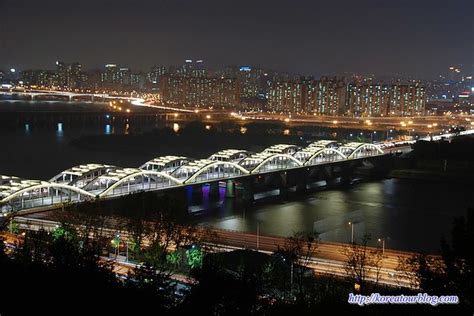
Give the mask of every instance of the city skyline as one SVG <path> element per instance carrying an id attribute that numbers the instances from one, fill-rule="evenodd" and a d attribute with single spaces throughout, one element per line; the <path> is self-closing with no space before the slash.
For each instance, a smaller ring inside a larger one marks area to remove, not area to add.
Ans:
<path id="1" fill-rule="evenodd" d="M 405 1 L 379 7 L 372 1 L 339 4 L 296 2 L 291 7 L 282 2 L 261 1 L 255 5 L 244 1 L 234 5 L 212 1 L 189 3 L 182 1 L 140 1 L 132 4 L 125 1 L 84 1 L 72 10 L 55 0 L 39 4 L 29 0 L 13 1 L 0 1 L 2 15 L 0 33 L 0 46 L 10 48 L 0 51 L 0 69 L 15 67 L 20 69 L 45 68 L 59 60 L 74 61 L 79 60 L 90 68 L 99 68 L 108 62 L 127 65 L 133 69 L 147 69 L 151 64 L 166 65 L 178 64 L 185 59 L 204 59 L 209 68 L 221 68 L 227 65 L 255 65 L 280 71 L 319 76 L 326 74 L 356 73 L 434 78 L 451 65 L 462 65 L 466 72 L 472 71 L 472 30 L 469 14 L 473 8 L 472 2 L 459 0 L 446 3 L 419 1 L 415 4 Z M 31 32 L 32 25 L 39 27 L 37 32 Z"/>
<path id="2" fill-rule="evenodd" d="M 335 315 L 471 314 L 474 309 L 474 107 L 474 0 L 321 1 L 309 0 L 79 0 L 0 0 L 0 247 L 3 293 L 0 315 L 45 311 L 67 314 L 70 308 L 90 314 L 100 310 L 167 315 L 316 315 L 329 310 Z"/>

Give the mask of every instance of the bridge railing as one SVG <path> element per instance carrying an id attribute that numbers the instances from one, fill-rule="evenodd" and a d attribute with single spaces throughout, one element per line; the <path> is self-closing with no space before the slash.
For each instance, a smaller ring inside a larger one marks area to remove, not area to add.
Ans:
<path id="1" fill-rule="evenodd" d="M 93 179 L 87 178 L 87 184 L 82 188 L 77 187 L 61 181 L 55 182 L 43 182 L 42 186 L 49 189 L 47 196 L 36 196 L 27 190 L 12 197 L 7 197 L 0 200 L 2 211 L 63 203 L 63 198 L 73 202 L 80 202 L 92 198 L 124 195 L 136 192 L 157 190 L 210 181 L 229 179 L 247 175 L 265 173 L 294 168 L 313 166 L 347 160 L 364 158 L 385 154 L 378 146 L 371 144 L 350 144 L 350 147 L 344 146 L 339 150 L 333 146 L 319 149 L 307 149 L 313 153 L 305 160 L 298 156 L 298 151 L 292 154 L 263 152 L 259 154 L 251 155 L 237 162 L 216 160 L 201 160 L 194 164 L 192 159 L 181 165 L 171 173 L 152 170 L 147 168 L 141 169 L 126 168 L 122 170 L 129 172 L 124 178 L 113 180 L 118 171 L 119 167 L 114 167 L 105 173 L 99 172 L 97 177 Z M 69 190 L 71 198 L 67 199 L 63 192 Z M 54 187 L 57 193 L 50 193 L 50 188 Z M 179 174 L 180 170 L 187 173 Z"/>

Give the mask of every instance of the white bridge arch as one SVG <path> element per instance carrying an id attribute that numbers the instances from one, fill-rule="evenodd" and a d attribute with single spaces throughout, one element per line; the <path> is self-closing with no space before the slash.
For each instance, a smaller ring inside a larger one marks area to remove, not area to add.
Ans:
<path id="1" fill-rule="evenodd" d="M 10 208 L 13 209 L 24 209 L 59 204 L 66 202 L 78 202 L 95 198 L 94 194 L 80 188 L 65 184 L 61 184 L 43 181 L 39 181 L 23 180 L 17 179 L 23 183 L 28 183 L 24 187 L 18 190 L 16 185 L 20 182 L 13 182 L 12 190 L 10 194 L 4 191 L 2 195 L 3 199 L 0 200 L 0 204 L 5 205 L 0 207 L 1 210 Z"/>
<path id="2" fill-rule="evenodd" d="M 371 156 L 377 155 L 384 154 L 383 150 L 380 147 L 373 144 L 367 143 L 363 143 L 365 144 L 361 144 L 355 148 L 353 152 L 349 155 L 348 155 L 347 159 L 352 159 L 360 157 Z"/>
<path id="3" fill-rule="evenodd" d="M 54 189 L 58 189 L 58 191 L 64 190 L 68 190 L 82 195 L 91 197 L 95 197 L 95 195 L 85 190 L 72 186 L 64 184 L 59 184 L 48 182 L 41 182 L 40 184 L 25 188 L 16 192 L 1 200 L 0 199 L 0 203 L 5 203 L 30 191 L 52 188 Z"/>
<path id="4" fill-rule="evenodd" d="M 311 155 L 304 163 L 304 165 L 312 165 L 320 163 L 330 162 L 333 161 L 345 160 L 348 158 L 343 153 L 336 149 L 327 147 L 329 148 L 322 148 Z M 317 159 L 321 157 L 322 158 L 319 162 Z"/>
<path id="5" fill-rule="evenodd" d="M 158 157 L 147 162 L 139 168 L 122 168 L 111 165 L 87 164 L 76 166 L 62 172 L 48 181 L 30 180 L 7 176 L 0 176 L 0 208 L 1 212 L 59 204 L 64 201 L 73 202 L 81 202 L 89 199 L 114 197 L 141 191 L 151 191 L 226 179 L 231 179 L 243 176 L 289 169 L 352 159 L 361 159 L 385 154 L 379 146 L 369 143 L 354 143 L 340 144 L 333 141 L 319 141 L 302 148 L 298 146 L 286 144 L 275 145 L 257 153 L 251 153 L 245 150 L 233 149 L 222 150 L 206 159 L 195 159 L 178 156 L 166 156 Z"/>
<path id="6" fill-rule="evenodd" d="M 138 169 L 132 169 L 133 171 L 120 177 L 116 177 L 115 175 L 106 175 L 99 177 L 99 181 L 105 180 L 113 183 L 109 185 L 102 191 L 98 195 L 98 197 L 104 197 L 110 195 L 115 195 L 114 192 L 117 188 L 121 189 L 119 195 L 126 194 L 138 191 L 155 189 L 181 185 L 183 182 L 164 172 L 155 171 Z M 127 186 L 126 192 L 121 188 L 125 183 Z M 163 179 L 168 181 L 158 181 Z"/>
<path id="7" fill-rule="evenodd" d="M 196 182 L 202 174 L 208 174 L 205 180 L 214 179 L 221 179 L 236 176 L 243 174 L 245 175 L 250 173 L 248 170 L 237 164 L 230 161 L 216 161 L 202 167 L 193 174 L 188 179 L 183 182 L 188 183 Z M 217 176 L 213 178 L 209 178 L 209 173 L 205 173 L 211 169 L 217 169 Z M 220 175 L 224 175 L 221 177 Z"/>
<path id="8" fill-rule="evenodd" d="M 303 164 L 293 156 L 286 154 L 272 154 L 264 159 L 254 167 L 251 171 L 252 174 L 259 173 L 262 168 L 264 168 L 264 172 L 267 171 L 277 170 L 290 167 L 287 163 L 285 166 L 285 162 L 288 162 L 293 165 L 292 167 L 298 166 L 302 166 Z M 272 170 L 271 166 L 275 167 Z"/>

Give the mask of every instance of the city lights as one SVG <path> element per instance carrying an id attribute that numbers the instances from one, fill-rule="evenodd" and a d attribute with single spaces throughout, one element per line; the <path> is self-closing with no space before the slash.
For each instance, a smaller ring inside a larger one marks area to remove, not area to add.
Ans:
<path id="1" fill-rule="evenodd" d="M 281 1 L 95 1 L 64 2 L 0 0 L 2 19 L 0 73 L 0 263 L 4 266 L 1 316 L 10 310 L 32 315 L 48 311 L 94 315 L 105 309 L 111 314 L 140 314 L 179 315 L 316 315 L 323 314 L 470 315 L 474 309 L 474 263 L 472 259 L 474 156 L 474 65 L 472 61 L 473 1 L 344 1 Z"/>

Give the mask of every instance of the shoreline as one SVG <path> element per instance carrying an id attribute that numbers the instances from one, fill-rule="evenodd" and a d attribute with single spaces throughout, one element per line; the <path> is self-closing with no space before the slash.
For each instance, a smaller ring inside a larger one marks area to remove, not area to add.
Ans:
<path id="1" fill-rule="evenodd" d="M 395 169 L 390 172 L 388 176 L 390 178 L 408 180 L 432 181 L 437 182 L 439 181 L 466 184 L 472 184 L 474 181 L 474 175 L 471 171 L 467 170 L 463 173 L 457 172 L 447 172 L 430 170 L 416 169 Z"/>

